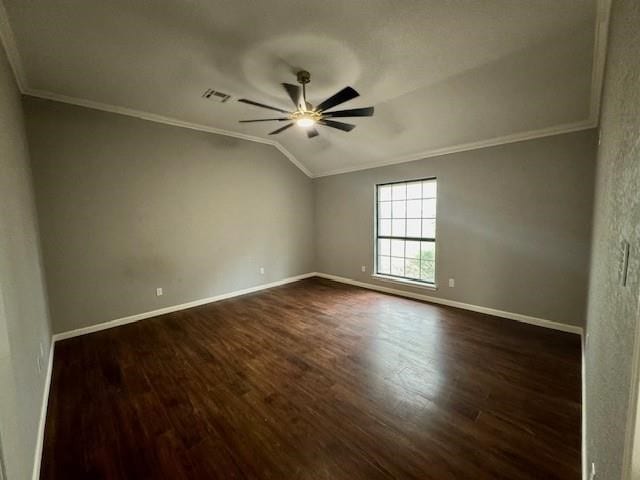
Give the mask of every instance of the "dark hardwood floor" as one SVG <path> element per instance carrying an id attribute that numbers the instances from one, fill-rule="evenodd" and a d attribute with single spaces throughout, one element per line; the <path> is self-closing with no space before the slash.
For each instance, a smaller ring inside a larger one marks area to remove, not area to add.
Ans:
<path id="1" fill-rule="evenodd" d="M 309 279 L 289 285 L 59 342 L 56 346 L 41 475 L 41 479 L 451 479 L 578 479 L 580 475 L 580 337 L 498 318 L 391 296 L 319 279 Z"/>

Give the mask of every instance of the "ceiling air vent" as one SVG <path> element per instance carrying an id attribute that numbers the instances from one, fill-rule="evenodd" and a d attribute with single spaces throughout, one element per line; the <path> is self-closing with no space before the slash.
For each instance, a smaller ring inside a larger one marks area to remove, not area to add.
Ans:
<path id="1" fill-rule="evenodd" d="M 230 95 L 211 89 L 207 89 L 203 94 L 202 97 L 206 99 L 219 101 L 220 103 L 224 103 L 228 101 L 231 97 Z"/>

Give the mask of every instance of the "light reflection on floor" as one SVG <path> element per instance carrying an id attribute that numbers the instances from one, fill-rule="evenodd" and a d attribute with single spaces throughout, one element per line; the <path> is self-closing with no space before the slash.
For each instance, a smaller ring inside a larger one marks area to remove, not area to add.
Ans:
<path id="1" fill-rule="evenodd" d="M 386 397 L 390 395 L 398 402 L 419 407 L 420 412 L 424 412 L 440 394 L 445 378 L 441 373 L 441 350 L 446 347 L 441 340 L 441 328 L 438 321 L 424 319 L 412 312 L 403 313 L 398 307 L 397 298 L 392 304 L 385 304 L 384 297 L 373 310 L 377 311 L 372 320 L 376 322 L 376 334 L 368 339 L 368 343 L 365 350 L 376 379 L 370 387 Z M 384 314 L 392 309 L 393 315 Z"/>

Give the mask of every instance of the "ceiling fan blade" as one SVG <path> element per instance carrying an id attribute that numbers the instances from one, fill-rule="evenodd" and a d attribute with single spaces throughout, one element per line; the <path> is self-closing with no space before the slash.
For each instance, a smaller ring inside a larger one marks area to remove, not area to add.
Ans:
<path id="1" fill-rule="evenodd" d="M 334 128 L 348 132 L 352 130 L 356 127 L 355 125 L 341 122 L 338 122 L 330 120 L 329 120 L 322 119 L 318 121 L 319 124 Z"/>
<path id="2" fill-rule="evenodd" d="M 323 117 L 327 118 L 342 117 L 360 117 L 373 116 L 374 112 L 374 107 L 366 107 L 364 108 L 360 108 L 336 111 L 323 113 Z"/>
<path id="3" fill-rule="evenodd" d="M 280 128 L 269 133 L 269 135 L 274 135 L 279 133 L 293 126 L 293 123 L 290 123 Z"/>
<path id="4" fill-rule="evenodd" d="M 319 112 L 326 110 L 357 97 L 360 95 L 356 90 L 351 87 L 347 86 L 341 90 L 337 93 L 325 100 L 317 106 L 315 110 Z"/>
<path id="5" fill-rule="evenodd" d="M 290 112 L 286 111 L 286 110 L 275 107 L 270 106 L 256 102 L 246 99 L 239 99 L 238 102 L 240 102 L 260 107 L 276 111 L 283 113 L 289 114 Z"/>
<path id="6" fill-rule="evenodd" d="M 282 85 L 291 99 L 297 110 L 300 106 L 301 96 L 301 90 L 298 86 L 286 83 L 282 83 Z"/>
<path id="7" fill-rule="evenodd" d="M 312 138 L 318 136 L 319 134 L 317 130 L 313 127 L 311 127 L 307 129 L 307 134 L 308 138 Z"/>
<path id="8" fill-rule="evenodd" d="M 240 120 L 239 123 L 249 123 L 256 122 L 275 121 L 282 121 L 289 120 L 289 118 L 288 117 L 284 117 L 282 118 L 278 118 L 262 119 L 244 120 Z"/>

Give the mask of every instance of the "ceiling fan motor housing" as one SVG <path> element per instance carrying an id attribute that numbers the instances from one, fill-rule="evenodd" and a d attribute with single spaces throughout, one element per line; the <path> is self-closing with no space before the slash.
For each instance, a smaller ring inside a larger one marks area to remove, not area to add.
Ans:
<path id="1" fill-rule="evenodd" d="M 300 84 L 304 85 L 310 82 L 310 74 L 308 71 L 302 70 L 298 72 L 297 73 L 297 80 Z"/>

